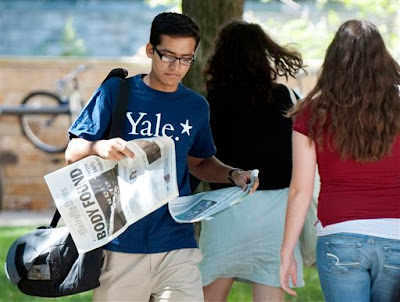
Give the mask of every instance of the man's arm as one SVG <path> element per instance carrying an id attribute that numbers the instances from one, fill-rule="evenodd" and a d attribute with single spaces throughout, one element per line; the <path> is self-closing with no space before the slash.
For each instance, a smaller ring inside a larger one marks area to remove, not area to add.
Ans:
<path id="1" fill-rule="evenodd" d="M 70 164 L 88 156 L 93 155 L 99 156 L 104 159 L 113 160 L 117 161 L 122 159 L 126 156 L 133 158 L 135 154 L 126 147 L 127 142 L 120 138 L 116 138 L 105 140 L 91 141 L 81 138 L 73 138 L 69 143 L 67 148 L 65 152 L 65 157 L 68 164 Z"/>
<path id="2" fill-rule="evenodd" d="M 224 164 L 214 156 L 207 158 L 199 158 L 188 156 L 188 160 L 189 172 L 198 178 L 204 181 L 215 183 L 229 183 L 228 175 L 230 171 L 235 168 Z M 251 179 L 251 171 L 243 171 L 238 169 L 231 174 L 231 176 L 235 184 L 245 189 L 247 185 Z M 257 189 L 258 185 L 258 178 L 256 181 L 250 193 L 253 193 Z"/>

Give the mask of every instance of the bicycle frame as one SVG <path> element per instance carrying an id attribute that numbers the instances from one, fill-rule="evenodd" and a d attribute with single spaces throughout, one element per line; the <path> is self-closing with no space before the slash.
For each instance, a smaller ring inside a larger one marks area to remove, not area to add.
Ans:
<path id="1" fill-rule="evenodd" d="M 32 114 L 36 115 L 47 114 L 71 114 L 70 106 L 67 104 L 63 105 L 61 105 L 57 107 L 46 107 L 44 106 L 40 107 L 18 106 L 1 106 L 0 109 L 0 115 L 6 114 L 13 115 L 19 115 Z"/>

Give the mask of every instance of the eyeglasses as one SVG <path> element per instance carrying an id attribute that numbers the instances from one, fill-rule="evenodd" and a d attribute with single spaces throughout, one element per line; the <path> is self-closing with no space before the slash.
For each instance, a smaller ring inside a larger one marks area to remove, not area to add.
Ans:
<path id="1" fill-rule="evenodd" d="M 177 60 L 179 60 L 179 63 L 182 65 L 189 66 L 193 65 L 193 64 L 195 60 L 193 56 L 192 58 L 176 57 L 171 55 L 167 55 L 163 54 L 158 50 L 154 47 L 153 48 L 153 49 L 158 55 L 163 62 L 169 63 L 173 63 Z"/>

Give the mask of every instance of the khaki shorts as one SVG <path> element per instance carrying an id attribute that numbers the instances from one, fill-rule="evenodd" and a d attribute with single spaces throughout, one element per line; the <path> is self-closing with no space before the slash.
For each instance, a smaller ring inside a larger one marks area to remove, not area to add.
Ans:
<path id="1" fill-rule="evenodd" d="M 162 253 L 148 254 L 141 254 L 121 253 L 104 250 L 105 257 L 100 280 L 101 286 L 93 291 L 93 301 L 107 301 L 111 302 L 126 301 L 144 302 L 191 301 L 198 302 L 203 301 L 203 297 L 201 276 L 196 263 L 201 261 L 202 257 L 199 249 L 180 249 Z"/>

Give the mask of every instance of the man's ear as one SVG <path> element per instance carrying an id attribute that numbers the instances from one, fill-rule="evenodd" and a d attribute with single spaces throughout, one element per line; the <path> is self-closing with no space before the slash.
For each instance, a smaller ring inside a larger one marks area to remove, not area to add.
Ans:
<path id="1" fill-rule="evenodd" d="M 154 50 L 153 52 L 153 45 L 149 43 L 147 43 L 146 46 L 146 51 L 147 57 L 152 58 L 153 54 Z"/>

